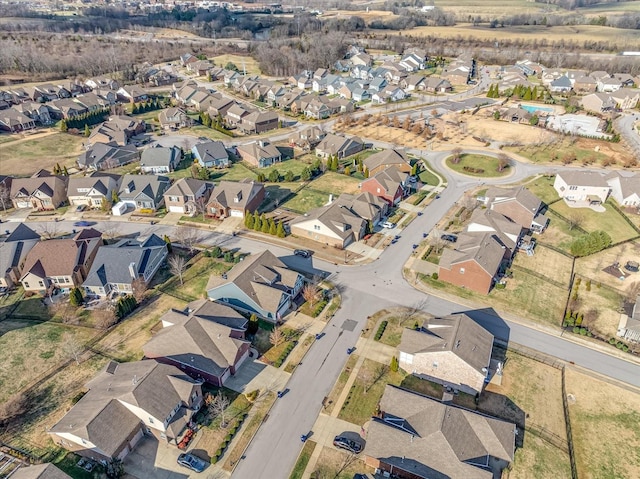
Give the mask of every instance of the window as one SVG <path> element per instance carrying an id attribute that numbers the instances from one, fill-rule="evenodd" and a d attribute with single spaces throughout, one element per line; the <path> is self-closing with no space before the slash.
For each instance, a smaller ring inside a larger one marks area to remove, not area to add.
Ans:
<path id="1" fill-rule="evenodd" d="M 438 366 L 438 362 L 436 361 L 434 361 L 432 365 L 434 367 L 432 368 L 437 368 Z"/>
<path id="2" fill-rule="evenodd" d="M 43 281 L 40 281 L 38 282 L 40 287 L 44 287 L 44 285 Z"/>
<path id="3" fill-rule="evenodd" d="M 30 287 L 28 282 L 24 282 L 24 287 L 28 289 Z"/>
<path id="4" fill-rule="evenodd" d="M 464 274 L 465 272 L 465 268 L 460 268 L 459 270 L 460 274 Z"/>
<path id="5" fill-rule="evenodd" d="M 152 417 L 149 417 L 149 422 L 150 424 L 154 424 L 154 421 Z"/>
<path id="6" fill-rule="evenodd" d="M 578 189 L 578 187 L 576 186 L 571 186 L 570 185 L 569 190 L 574 191 Z"/>
<path id="7" fill-rule="evenodd" d="M 319 230 L 321 229 L 320 225 L 314 225 L 314 230 Z"/>

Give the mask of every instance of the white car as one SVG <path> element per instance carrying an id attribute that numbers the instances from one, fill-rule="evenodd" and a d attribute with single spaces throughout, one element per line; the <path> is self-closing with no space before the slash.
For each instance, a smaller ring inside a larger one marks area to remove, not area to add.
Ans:
<path id="1" fill-rule="evenodd" d="M 393 228 L 397 225 L 396 224 L 388 221 L 384 222 L 382 225 L 383 229 L 384 228 L 392 229 Z"/>

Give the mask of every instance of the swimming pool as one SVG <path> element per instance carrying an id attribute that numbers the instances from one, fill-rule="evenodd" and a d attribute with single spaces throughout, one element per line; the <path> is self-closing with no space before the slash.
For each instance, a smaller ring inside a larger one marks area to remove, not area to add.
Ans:
<path id="1" fill-rule="evenodd" d="M 542 111 L 550 113 L 554 112 L 553 108 L 536 106 L 530 105 L 525 105 L 521 104 L 520 107 L 521 108 L 529 112 L 530 113 L 534 113 L 537 111 Z"/>

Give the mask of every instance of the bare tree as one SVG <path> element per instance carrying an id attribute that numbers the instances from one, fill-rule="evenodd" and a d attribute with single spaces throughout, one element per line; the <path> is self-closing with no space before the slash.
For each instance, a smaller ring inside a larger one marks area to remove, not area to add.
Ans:
<path id="1" fill-rule="evenodd" d="M 200 232 L 196 228 L 190 227 L 177 227 L 175 231 L 175 237 L 178 243 L 182 245 L 184 248 L 188 249 L 192 255 L 195 250 L 196 245 L 200 240 Z"/>
<path id="2" fill-rule="evenodd" d="M 359 375 L 363 382 L 363 387 L 365 395 L 370 388 L 383 378 L 387 373 L 389 369 L 389 366 L 385 364 L 379 364 L 374 370 L 366 369 L 368 368 L 361 369 L 361 373 Z"/>
<path id="3" fill-rule="evenodd" d="M 102 227 L 103 236 L 107 239 L 113 239 L 119 237 L 121 232 L 121 228 L 119 222 L 110 222 L 105 223 Z"/>
<path id="4" fill-rule="evenodd" d="M 581 212 L 573 211 L 567 217 L 567 219 L 569 230 L 573 230 L 575 228 L 580 228 L 582 225 L 584 221 L 584 217 L 582 213 Z"/>
<path id="5" fill-rule="evenodd" d="M 475 196 L 471 195 L 464 195 L 459 201 L 459 205 L 463 207 L 466 211 L 470 213 L 474 211 L 477 207 L 478 205 L 478 201 Z"/>
<path id="6" fill-rule="evenodd" d="M 497 168 L 499 172 L 501 172 L 505 169 L 511 164 L 511 160 L 509 156 L 504 153 L 499 153 L 497 157 L 498 161 L 498 166 Z"/>
<path id="7" fill-rule="evenodd" d="M 195 210 L 195 214 L 198 215 L 202 215 L 203 222 L 205 218 L 205 214 L 207 213 L 207 200 L 205 196 L 201 196 L 194 201 L 193 204 Z"/>
<path id="8" fill-rule="evenodd" d="M 51 303 L 48 309 L 52 317 L 53 318 L 57 317 L 64 323 L 69 323 L 73 322 L 78 319 L 78 308 L 72 305 L 65 301 L 58 301 L 54 303 Z"/>
<path id="9" fill-rule="evenodd" d="M 304 299 L 308 302 L 311 308 L 313 309 L 314 303 L 317 299 L 319 294 L 319 290 L 317 284 L 313 282 L 309 282 L 305 284 L 305 285 L 302 291 L 302 295 Z"/>
<path id="10" fill-rule="evenodd" d="M 429 243 L 433 248 L 435 253 L 438 254 L 442 251 L 446 243 L 442 237 L 443 233 L 441 230 L 434 228 L 431 233 L 429 237 Z"/>
<path id="11" fill-rule="evenodd" d="M 459 147 L 455 147 L 451 152 L 452 156 L 452 161 L 455 165 L 461 161 L 462 150 L 463 149 Z"/>
<path id="12" fill-rule="evenodd" d="M 209 394 L 205 400 L 208 410 L 213 418 L 220 417 L 221 421 L 220 425 L 223 429 L 227 426 L 226 417 L 226 410 L 230 403 L 229 399 L 223 394 L 220 392 L 214 396 Z"/>
<path id="13" fill-rule="evenodd" d="M 276 347 L 283 343 L 285 339 L 284 336 L 281 331 L 279 327 L 274 327 L 273 331 L 270 333 L 269 338 L 270 343 L 275 347 Z"/>
<path id="14" fill-rule="evenodd" d="M 75 361 L 78 366 L 80 363 L 80 357 L 84 351 L 84 347 L 80 341 L 76 337 L 71 334 L 66 334 L 62 340 L 62 350 L 67 356 Z"/>
<path id="15" fill-rule="evenodd" d="M 0 186 L 0 207 L 1 205 L 3 211 L 6 211 L 7 207 L 7 205 L 10 205 L 10 189 L 5 183 L 1 183 Z"/>
<path id="16" fill-rule="evenodd" d="M 133 295 L 139 304 L 144 298 L 148 289 L 148 285 L 142 276 L 137 277 L 132 283 L 132 291 Z"/>
<path id="17" fill-rule="evenodd" d="M 54 221 L 52 222 L 48 221 L 40 224 L 37 231 L 40 235 L 42 239 L 46 240 L 51 239 L 58 236 L 59 231 L 58 227 L 58 223 Z"/>
<path id="18" fill-rule="evenodd" d="M 403 308 L 402 312 L 398 315 L 399 325 L 403 325 L 417 317 L 421 313 L 423 312 L 426 307 L 428 303 L 428 298 L 424 298 L 419 301 L 408 307 Z"/>
<path id="19" fill-rule="evenodd" d="M 186 263 L 184 257 L 177 254 L 172 254 L 169 258 L 168 263 L 171 273 L 179 277 L 180 283 L 183 286 L 183 276 L 186 269 Z"/>
<path id="20" fill-rule="evenodd" d="M 105 330 L 116 324 L 117 320 L 113 307 L 106 307 L 108 308 L 98 309 L 94 310 L 92 315 L 95 319 L 95 324 L 97 328 Z"/>

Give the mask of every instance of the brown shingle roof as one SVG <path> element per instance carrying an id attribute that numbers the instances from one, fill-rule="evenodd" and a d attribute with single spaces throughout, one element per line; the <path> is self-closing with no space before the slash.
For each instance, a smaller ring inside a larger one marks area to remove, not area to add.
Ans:
<path id="1" fill-rule="evenodd" d="M 445 249 L 441 257 L 439 264 L 440 267 L 451 270 L 454 265 L 464 263 L 470 261 L 474 261 L 484 269 L 489 275 L 494 276 L 498 271 L 504 256 L 504 248 L 493 233 L 485 233 L 481 235 L 475 234 L 461 233 L 458 238 L 455 249 Z"/>
<path id="2" fill-rule="evenodd" d="M 363 163 L 370 172 L 381 166 L 409 164 L 409 160 L 403 152 L 393 149 L 384 150 L 374 154 L 365 159 Z"/>
<path id="3" fill-rule="evenodd" d="M 22 467 L 16 471 L 11 476 L 12 479 L 73 479 L 68 475 L 52 464 L 48 464 L 37 465 L 26 467 Z"/>

